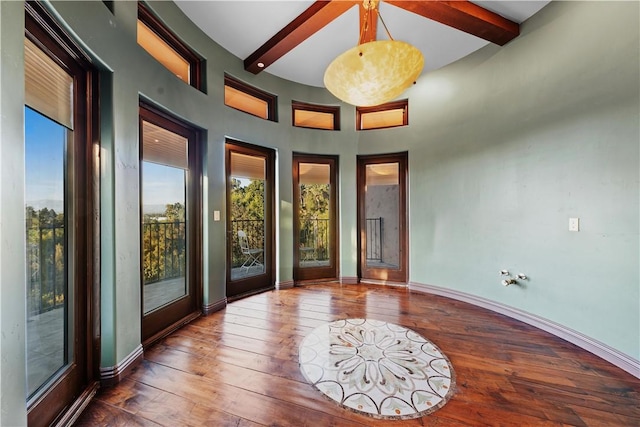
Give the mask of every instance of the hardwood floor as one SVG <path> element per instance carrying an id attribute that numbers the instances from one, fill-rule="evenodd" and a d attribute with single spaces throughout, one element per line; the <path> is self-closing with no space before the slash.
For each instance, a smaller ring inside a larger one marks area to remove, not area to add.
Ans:
<path id="1" fill-rule="evenodd" d="M 78 426 L 356 426 L 432 425 L 437 426 L 523 426 L 546 425 L 597 426 L 640 426 L 640 380 L 584 350 L 542 331 L 504 316 L 461 302 L 438 296 L 411 292 L 403 288 L 325 283 L 256 295 L 230 303 L 225 310 L 195 320 L 145 352 L 145 359 L 119 386 L 101 390 L 78 420 Z M 306 382 L 298 367 L 298 346 L 307 333 L 321 324 L 343 318 L 364 318 L 383 320 L 412 329 L 437 345 L 450 360 L 456 375 L 455 394 L 444 407 L 422 418 L 402 421 L 377 420 L 345 410 L 325 397 Z"/>

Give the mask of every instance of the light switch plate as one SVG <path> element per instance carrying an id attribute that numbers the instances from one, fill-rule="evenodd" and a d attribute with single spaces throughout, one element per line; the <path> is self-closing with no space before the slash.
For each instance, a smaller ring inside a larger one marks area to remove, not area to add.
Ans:
<path id="1" fill-rule="evenodd" d="M 214 210 L 213 215 L 214 222 L 215 221 L 220 221 L 220 211 L 218 210 Z"/>
<path id="2" fill-rule="evenodd" d="M 569 218 L 569 231 L 579 231 L 579 218 Z"/>

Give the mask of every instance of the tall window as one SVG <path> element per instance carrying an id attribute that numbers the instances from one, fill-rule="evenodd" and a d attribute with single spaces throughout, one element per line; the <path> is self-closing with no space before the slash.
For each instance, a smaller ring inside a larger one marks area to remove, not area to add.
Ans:
<path id="1" fill-rule="evenodd" d="M 274 209 L 275 201 L 275 150 L 227 139 L 225 148 L 227 183 L 227 297 L 232 298 L 274 287 L 275 253 Z"/>
<path id="2" fill-rule="evenodd" d="M 96 387 L 95 366 L 92 349 L 96 347 L 98 338 L 93 326 L 95 285 L 93 281 L 93 244 L 96 214 L 93 202 L 94 127 L 96 123 L 92 114 L 98 97 L 93 69 L 84 55 L 38 2 L 25 2 L 24 77 L 25 86 L 24 131 L 25 208 L 26 320 L 26 378 L 28 425 L 50 425 L 56 418 L 63 424 L 69 415 L 64 413 L 88 387 Z"/>
<path id="3" fill-rule="evenodd" d="M 293 154 L 294 237 L 294 280 L 300 280 L 336 278 L 338 273 L 337 265 L 338 255 L 337 237 L 338 233 L 337 216 L 337 188 L 338 158 L 334 156 L 323 156 L 298 153 Z"/>
<path id="4" fill-rule="evenodd" d="M 25 177 L 27 274 L 27 392 L 32 395 L 69 361 L 68 346 L 69 331 L 65 326 L 68 309 L 68 237 L 64 230 L 68 230 L 69 214 L 66 209 L 65 185 L 67 142 L 73 131 L 29 107 L 25 107 Z"/>
<path id="5" fill-rule="evenodd" d="M 141 167 L 142 183 L 142 211 L 143 215 L 142 234 L 142 246 L 144 314 L 156 309 L 187 293 L 186 278 L 186 251 L 187 247 L 186 222 L 186 179 L 188 167 L 188 139 L 142 119 L 142 163 Z"/>
<path id="6" fill-rule="evenodd" d="M 231 188 L 231 216 L 232 232 L 235 243 L 234 248 L 234 254 L 232 258 L 231 281 L 265 273 L 264 256 L 265 233 L 266 167 L 266 161 L 264 157 L 235 152 L 230 152 Z"/>
<path id="7" fill-rule="evenodd" d="M 140 142 L 141 148 L 140 169 L 141 191 L 141 261 L 142 267 L 141 290 L 143 299 L 142 322 L 142 332 L 143 346 L 150 345 L 169 331 L 178 322 L 186 322 L 198 314 L 202 292 L 202 222 L 201 187 L 202 179 L 201 160 L 203 156 L 199 129 L 168 114 L 155 106 L 140 102 Z"/>

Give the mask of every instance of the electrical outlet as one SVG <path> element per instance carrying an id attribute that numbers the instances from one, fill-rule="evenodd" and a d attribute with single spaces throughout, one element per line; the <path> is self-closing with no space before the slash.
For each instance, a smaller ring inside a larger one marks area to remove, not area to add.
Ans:
<path id="1" fill-rule="evenodd" d="M 579 231 L 579 218 L 570 218 L 569 221 L 569 231 Z"/>

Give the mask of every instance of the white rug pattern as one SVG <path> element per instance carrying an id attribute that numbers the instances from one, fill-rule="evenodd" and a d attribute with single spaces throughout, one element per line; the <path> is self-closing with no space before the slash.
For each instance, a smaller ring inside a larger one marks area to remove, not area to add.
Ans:
<path id="1" fill-rule="evenodd" d="M 299 349 L 299 361 L 302 373 L 311 384 L 329 398 L 346 408 L 375 418 L 388 419 L 405 419 L 421 417 L 443 406 L 454 392 L 455 375 L 449 360 L 433 343 L 411 330 L 391 323 L 369 319 L 345 319 L 332 322 L 316 328 L 303 339 Z"/>

